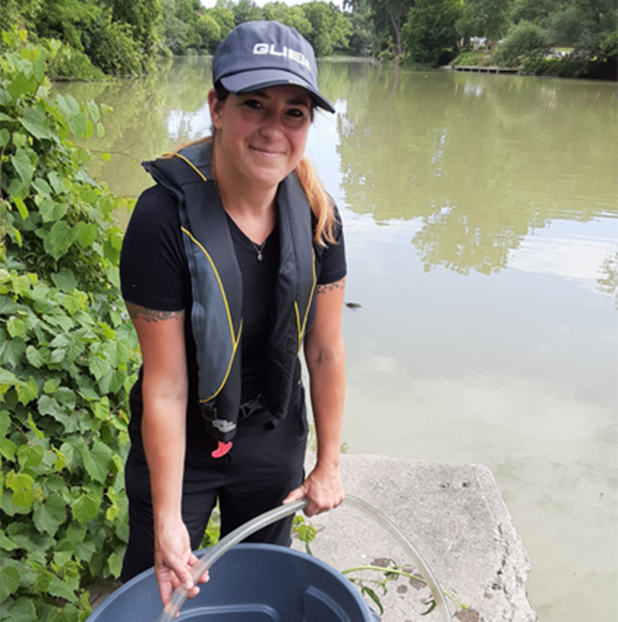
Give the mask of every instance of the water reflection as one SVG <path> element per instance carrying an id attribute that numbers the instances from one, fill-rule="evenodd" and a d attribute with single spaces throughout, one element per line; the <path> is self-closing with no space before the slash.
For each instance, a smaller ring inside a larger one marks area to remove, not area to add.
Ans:
<path id="1" fill-rule="evenodd" d="M 344 311 L 348 382 L 344 439 L 353 453 L 372 452 L 407 458 L 481 462 L 491 467 L 533 562 L 529 588 L 543 622 L 615 619 L 618 607 L 615 589 L 618 511 L 616 378 L 618 370 L 615 299 L 618 284 L 617 117 L 615 85 L 600 83 L 467 74 L 405 72 L 359 63 L 321 63 L 320 86 L 338 110 L 335 116 L 318 113 L 307 149 L 344 216 L 349 264 L 347 299 L 363 304 L 357 312 Z M 115 110 L 106 118 L 106 137 L 93 147 L 113 154 L 109 165 L 96 160 L 91 172 L 122 196 L 135 196 L 151 182 L 138 163 L 200 136 L 210 125 L 205 99 L 210 85 L 210 64 L 205 58 L 169 61 L 155 77 L 97 85 L 63 85 L 76 97 L 111 104 Z"/>
<path id="2" fill-rule="evenodd" d="M 375 86 L 364 91 L 364 97 L 349 96 L 346 114 L 341 120 L 339 152 L 342 160 L 343 185 L 347 202 L 356 213 L 369 213 L 377 220 L 422 218 L 423 226 L 411 241 L 420 253 L 426 270 L 441 264 L 463 275 L 473 269 L 486 275 L 506 267 L 510 251 L 518 247 L 525 236 L 556 218 L 587 220 L 599 215 L 616 214 L 616 108 L 608 100 L 614 95 L 611 86 L 552 81 L 540 85 L 531 79 L 508 76 L 476 76 L 472 83 L 468 75 L 406 72 L 382 76 L 379 69 L 373 69 Z M 606 148 L 599 148 L 599 135 L 613 136 Z"/>

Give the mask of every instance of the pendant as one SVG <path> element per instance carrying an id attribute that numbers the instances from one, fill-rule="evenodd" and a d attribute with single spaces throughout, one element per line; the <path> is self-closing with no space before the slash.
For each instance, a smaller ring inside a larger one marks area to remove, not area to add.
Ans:
<path id="1" fill-rule="evenodd" d="M 257 256 L 257 260 L 261 262 L 263 259 L 262 253 L 261 250 L 259 250 Z"/>

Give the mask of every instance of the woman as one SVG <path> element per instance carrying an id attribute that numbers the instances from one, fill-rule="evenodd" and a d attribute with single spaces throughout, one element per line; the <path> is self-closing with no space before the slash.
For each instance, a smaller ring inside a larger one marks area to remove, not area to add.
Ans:
<path id="1" fill-rule="evenodd" d="M 344 394 L 344 351 L 341 324 L 346 269 L 342 234 L 336 211 L 303 154 L 315 106 L 335 112 L 319 92 L 313 49 L 295 30 L 275 22 L 248 22 L 237 27 L 220 45 L 213 61 L 213 88 L 208 95 L 214 137 L 192 144 L 169 157 L 144 164 L 158 184 L 141 195 L 125 235 L 121 261 L 122 292 L 140 341 L 144 364 L 131 394 L 131 448 L 126 467 L 126 486 L 129 499 L 130 535 L 121 578 L 125 581 L 154 564 L 163 604 L 180 583 L 194 596 L 200 589 L 192 583 L 191 570 L 212 509 L 220 502 L 222 535 L 279 504 L 308 497 L 307 516 L 336 507 L 345 497 L 339 473 L 339 453 Z M 303 340 L 318 444 L 316 467 L 304 480 L 303 468 L 307 431 L 305 404 L 298 356 Z M 290 546 L 291 517 L 257 532 L 250 540 Z"/>

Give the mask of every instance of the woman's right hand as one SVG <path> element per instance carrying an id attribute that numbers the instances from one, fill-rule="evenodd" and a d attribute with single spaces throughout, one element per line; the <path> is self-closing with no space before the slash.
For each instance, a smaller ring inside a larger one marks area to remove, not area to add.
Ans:
<path id="1" fill-rule="evenodd" d="M 154 570 L 157 581 L 162 602 L 164 606 L 168 603 L 174 590 L 181 585 L 188 590 L 187 598 L 192 598 L 198 594 L 200 590 L 193 580 L 193 568 L 198 560 L 191 550 L 189 534 L 183 521 L 160 529 L 155 537 L 155 563 Z M 198 578 L 197 583 L 202 584 L 209 580 L 208 571 L 206 571 Z"/>

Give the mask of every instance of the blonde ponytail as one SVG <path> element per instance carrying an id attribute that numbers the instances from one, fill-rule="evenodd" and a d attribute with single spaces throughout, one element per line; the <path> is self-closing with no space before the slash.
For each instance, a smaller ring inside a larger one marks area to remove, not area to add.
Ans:
<path id="1" fill-rule="evenodd" d="M 333 202 L 324 189 L 314 168 L 307 158 L 304 157 L 296 168 L 295 172 L 308 199 L 309 204 L 316 219 L 316 228 L 314 236 L 315 242 L 321 246 L 325 246 L 329 244 L 336 244 L 335 233 L 335 226 L 336 224 L 334 206 Z"/>

